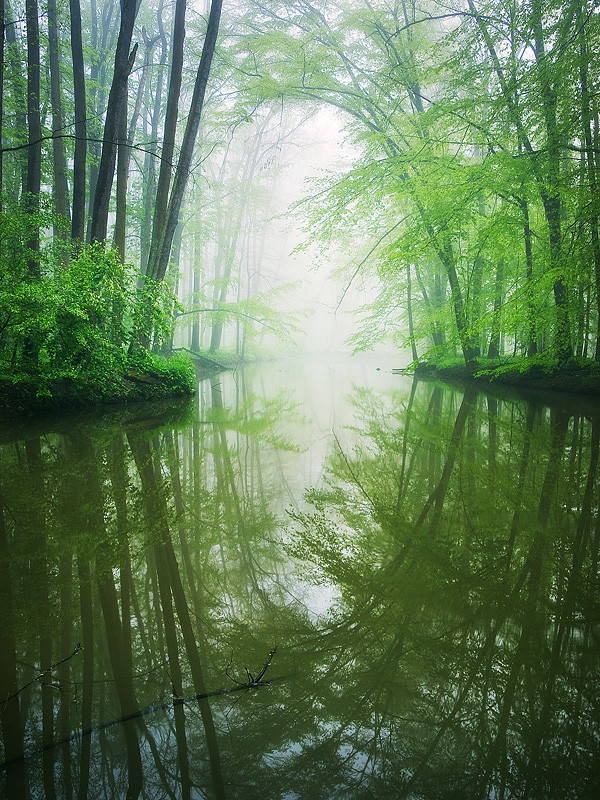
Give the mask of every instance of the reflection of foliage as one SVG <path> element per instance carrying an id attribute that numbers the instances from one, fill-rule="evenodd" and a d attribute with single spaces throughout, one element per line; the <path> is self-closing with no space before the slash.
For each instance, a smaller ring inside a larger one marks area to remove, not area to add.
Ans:
<path id="1" fill-rule="evenodd" d="M 102 793 L 102 781 L 115 781 L 112 796 L 125 796 L 137 748 L 149 797 L 178 793 L 186 781 L 215 797 L 219 770 L 228 798 L 446 798 L 534 796 L 592 798 L 597 787 L 598 651 L 594 623 L 598 616 L 598 420 L 457 393 L 417 383 L 410 397 L 356 392 L 356 446 L 335 442 L 328 460 L 328 485 L 306 492 L 307 505 L 287 513 L 285 546 L 294 560 L 285 560 L 272 492 L 281 476 L 277 466 L 280 422 L 292 411 L 279 401 L 269 404 L 240 382 L 235 405 L 230 403 L 225 377 L 204 392 L 199 420 L 173 430 L 130 423 L 125 438 L 119 429 L 79 427 L 2 448 L 2 494 L 6 532 L 0 564 L 10 566 L 0 591 L 10 591 L 15 614 L 3 612 L 2 653 L 12 653 L 19 686 L 30 680 L 41 642 L 50 641 L 54 664 L 80 640 L 84 646 L 67 675 L 55 676 L 63 691 L 50 696 L 44 717 L 40 693 L 27 689 L 19 707 L 27 737 L 58 736 L 64 718 L 74 730 L 83 723 L 83 695 L 92 686 L 93 723 L 125 716 L 124 710 L 231 686 L 226 674 L 257 673 L 269 652 L 278 647 L 269 670 L 273 685 L 145 716 L 123 748 L 124 729 L 109 728 L 92 742 L 90 790 Z M 298 571 L 335 599 L 320 615 L 304 605 Z M 86 567 L 93 581 L 89 611 L 95 641 L 90 645 L 78 611 L 84 598 Z M 26 769 L 32 790 L 43 785 L 42 764 L 32 759 Z M 81 670 L 91 650 L 95 681 L 88 683 Z M 85 749 L 74 741 L 71 752 L 85 764 Z M 58 632 L 47 608 L 65 624 Z M 56 765 L 59 754 L 49 748 L 46 758 Z"/>
<path id="2" fill-rule="evenodd" d="M 573 752 L 572 737 L 578 738 L 578 774 L 588 774 L 589 781 L 578 796 L 591 796 L 598 787 L 587 766 L 597 758 L 592 708 L 597 707 L 578 675 L 598 666 L 598 653 L 574 598 L 591 598 L 585 575 L 597 560 L 598 542 L 574 558 L 564 556 L 578 542 L 572 524 L 582 531 L 591 524 L 590 512 L 599 502 L 592 489 L 598 454 L 598 435 L 578 416 L 568 440 L 567 416 L 553 413 L 551 420 L 531 411 L 519 426 L 521 409 L 489 400 L 487 409 L 465 396 L 459 409 L 451 401 L 447 410 L 429 395 L 429 407 L 402 409 L 396 397 L 385 410 L 380 399 L 358 395 L 362 426 L 361 446 L 350 457 L 338 451 L 330 460 L 330 491 L 306 494 L 316 511 L 292 514 L 296 529 L 291 550 L 311 562 L 320 580 L 338 585 L 342 594 L 322 656 L 336 659 L 329 675 L 343 686 L 343 706 L 357 696 L 372 742 L 384 735 L 370 756 L 372 769 L 384 753 L 402 753 L 405 781 L 397 773 L 397 796 L 440 797 L 469 796 L 524 796 L 529 780 L 554 797 L 570 796 L 567 781 L 560 779 L 557 752 Z M 583 466 L 568 506 L 579 511 L 571 521 L 565 513 L 559 478 L 567 445 Z M 347 530 L 357 530 L 352 559 L 348 559 Z M 561 721 L 576 715 L 581 722 L 577 732 Z M 366 793 L 386 790 L 375 777 Z M 354 738 L 355 749 L 366 758 L 368 750 L 356 746 L 365 730 Z M 415 420 L 431 420 L 431 425 L 419 426 Z"/>
<path id="3" fill-rule="evenodd" d="M 355 588 L 361 577 L 367 581 L 379 564 L 375 547 L 368 547 L 373 540 L 374 527 L 367 515 L 362 516 L 360 512 L 361 505 L 355 505 L 342 488 L 332 490 L 308 490 L 305 498 L 316 507 L 313 513 L 302 513 L 289 509 L 287 514 L 299 529 L 292 535 L 287 547 L 288 552 L 302 563 L 316 565 L 316 570 L 311 570 L 311 576 L 315 581 L 338 586 Z M 344 511 L 343 516 L 334 515 L 333 510 L 341 507 Z"/>
<path id="4" fill-rule="evenodd" d="M 261 398 L 257 396 L 247 395 L 245 407 L 235 409 L 226 408 L 220 405 L 216 405 L 207 410 L 203 422 L 211 423 L 229 431 L 241 433 L 249 437 L 255 438 L 280 450 L 300 452 L 299 446 L 291 441 L 285 439 L 276 429 L 274 425 L 274 420 L 280 421 L 297 417 L 297 406 L 286 399 L 283 394 L 270 398 Z M 248 407 L 252 408 L 252 413 L 248 414 Z"/>

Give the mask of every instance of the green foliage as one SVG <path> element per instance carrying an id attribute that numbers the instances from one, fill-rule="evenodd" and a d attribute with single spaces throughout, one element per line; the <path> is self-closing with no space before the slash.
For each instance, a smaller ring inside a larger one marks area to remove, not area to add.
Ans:
<path id="1" fill-rule="evenodd" d="M 182 307 L 176 299 L 171 288 L 166 281 L 158 281 L 138 276 L 139 284 L 131 303 L 131 341 L 136 342 L 140 340 L 150 342 L 154 341 L 155 346 L 167 340 L 172 333 L 175 315 L 182 311 Z"/>
<path id="2" fill-rule="evenodd" d="M 82 247 L 71 254 L 57 241 L 44 244 L 39 255 L 40 278 L 30 276 L 27 261 L 33 256 L 24 243 L 32 225 L 51 224 L 57 219 L 44 207 L 38 215 L 27 215 L 18 206 L 0 215 L 1 270 L 0 275 L 0 370 L 4 393 L 4 406 L 24 410 L 31 408 L 193 393 L 196 380 L 192 365 L 181 356 L 167 362 L 139 349 L 132 361 L 128 354 L 131 344 L 145 324 L 154 332 L 156 342 L 170 332 L 174 296 L 165 285 L 137 288 L 133 266 L 122 264 L 116 251 L 97 244 Z M 136 374 L 133 381 L 127 377 L 130 372 Z"/>
<path id="3" fill-rule="evenodd" d="M 153 376 L 157 381 L 157 386 L 154 396 L 177 394 L 193 394 L 196 386 L 196 377 L 193 365 L 187 356 L 180 354 L 175 354 L 167 358 L 157 355 L 146 350 L 139 349 L 128 359 L 127 368 L 128 374 L 138 371 L 144 374 Z"/>
<path id="4" fill-rule="evenodd" d="M 589 394 L 596 396 L 600 395 L 600 365 L 592 359 L 580 357 L 574 357 L 565 362 L 552 352 L 545 352 L 532 356 L 505 356 L 494 359 L 480 358 L 476 360 L 474 375 L 467 372 L 462 359 L 455 357 L 439 357 L 421 361 L 414 365 L 417 375 L 438 375 L 450 378 L 462 379 L 474 377 L 494 384 Z"/>
<path id="5" fill-rule="evenodd" d="M 598 336 L 600 254 L 594 238 L 598 232 L 597 173 L 588 126 L 594 114 L 581 82 L 587 73 L 588 93 L 597 80 L 598 64 L 594 46 L 598 22 L 573 5 L 505 4 L 502 12 L 485 0 L 474 3 L 469 16 L 444 8 L 447 24 L 440 26 L 413 4 L 398 16 L 387 3 L 357 3 L 351 7 L 319 2 L 260 3 L 248 23 L 249 31 L 268 30 L 263 40 L 239 38 L 238 55 L 246 49 L 245 74 L 255 76 L 256 97 L 264 88 L 270 98 L 277 92 L 311 106 L 316 100 L 343 112 L 348 139 L 358 154 L 350 168 L 314 183 L 312 201 L 302 206 L 310 239 L 346 255 L 345 281 L 376 279 L 381 291 L 363 311 L 363 324 L 351 342 L 358 349 L 389 336 L 404 347 L 412 341 L 422 355 L 451 355 L 459 349 L 470 363 L 490 348 L 514 353 L 544 351 L 566 358 L 571 347 L 576 354 L 591 354 Z M 406 334 L 410 314 L 413 332 Z"/>
<path id="6" fill-rule="evenodd" d="M 18 279 L 12 271 L 4 274 L 0 291 L 0 317 L 3 323 L 0 335 L 0 355 L 5 363 L 9 362 L 16 366 L 23 362 L 25 345 L 32 342 L 39 354 L 39 366 L 66 373 L 80 370 L 93 371 L 106 367 L 110 369 L 123 367 L 124 347 L 129 339 L 124 323 L 124 315 L 130 301 L 131 271 L 120 263 L 115 252 L 93 245 L 82 249 L 80 253 L 65 263 L 58 263 L 50 274 L 45 274 L 41 280 Z"/>

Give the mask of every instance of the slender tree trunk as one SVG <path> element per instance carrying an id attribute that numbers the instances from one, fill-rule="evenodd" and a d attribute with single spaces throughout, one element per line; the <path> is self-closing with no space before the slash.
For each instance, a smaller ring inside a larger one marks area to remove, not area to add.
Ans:
<path id="1" fill-rule="evenodd" d="M 178 297 L 180 276 L 180 265 L 184 225 L 183 221 L 180 220 L 177 225 L 173 241 L 170 265 L 171 274 L 174 275 L 173 290 L 174 299 Z M 155 352 L 161 352 L 166 355 L 172 352 L 175 329 L 173 324 L 169 337 L 165 337 L 162 343 L 158 341 L 155 342 Z M 174 320 L 175 317 L 175 309 L 173 304 L 172 316 Z"/>
<path id="2" fill-rule="evenodd" d="M 533 357 L 537 352 L 537 336 L 534 301 L 533 272 L 533 254 L 532 241 L 533 237 L 530 225 L 529 206 L 527 199 L 519 199 L 519 203 L 521 207 L 523 215 L 523 229 L 526 265 L 526 285 L 527 307 L 527 353 L 528 357 Z"/>
<path id="3" fill-rule="evenodd" d="M 159 256 L 155 263 L 149 263 L 148 276 L 157 281 L 163 281 L 168 263 L 174 234 L 190 171 L 194 148 L 213 56 L 215 49 L 221 14 L 222 0 L 212 0 L 207 29 L 201 57 L 197 72 L 186 128 L 184 134 L 167 213 L 166 225 Z"/>
<path id="4" fill-rule="evenodd" d="M 217 309 L 223 305 L 226 301 L 229 282 L 235 258 L 238 238 L 242 225 L 244 206 L 240 203 L 238 211 L 238 215 L 233 227 L 233 238 L 228 243 L 225 259 L 225 266 L 223 274 L 220 278 L 220 288 L 218 292 L 217 303 Z M 220 347 L 221 343 L 223 328 L 223 323 L 220 319 L 213 323 L 211 334 L 211 339 L 209 348 L 210 352 L 214 352 Z"/>
<path id="5" fill-rule="evenodd" d="M 5 52 L 5 7 L 4 0 L 0 0 L 0 213 L 2 213 L 3 207 L 3 203 L 2 192 L 4 191 L 3 172 L 3 149 L 2 151 L 3 132 L 2 128 L 4 108 L 4 74 Z"/>
<path id="6" fill-rule="evenodd" d="M 418 356 L 414 335 L 414 330 L 412 306 L 412 287 L 411 270 L 412 268 L 409 262 L 407 265 L 407 307 L 410 343 L 411 345 L 411 350 L 413 361 L 418 361 Z"/>
<path id="7" fill-rule="evenodd" d="M 62 110 L 59 64 L 59 50 L 58 21 L 56 0 L 48 0 L 48 45 L 50 72 L 52 116 L 54 183 L 54 199 L 56 212 L 63 217 L 69 217 L 68 191 L 66 169 L 66 155 L 63 134 L 64 124 Z M 65 234 L 61 232 L 60 236 L 64 238 Z"/>
<path id="8" fill-rule="evenodd" d="M 15 16 L 12 12 L 9 0 L 4 0 L 5 36 L 5 62 L 9 67 L 8 78 L 10 82 L 12 103 L 14 110 L 14 125 L 16 133 L 15 140 L 17 144 L 26 144 L 28 136 L 27 129 L 26 106 L 26 79 L 23 78 L 24 70 L 21 60 L 21 46 L 17 40 Z M 24 148 L 16 153 L 19 176 L 19 186 L 22 197 L 26 193 L 27 181 L 27 150 Z M 15 186 L 14 197 L 18 199 L 19 191 Z"/>
<path id="9" fill-rule="evenodd" d="M 81 13 L 79 0 L 70 0 L 71 32 L 71 43 L 74 89 L 74 113 L 75 123 L 74 127 L 75 139 L 73 169 L 73 206 L 71 230 L 72 238 L 83 244 L 85 233 L 86 173 L 87 135 L 85 78 L 82 43 Z"/>
<path id="10" fill-rule="evenodd" d="M 129 161 L 127 157 L 128 148 L 127 137 L 127 99 L 126 97 L 120 121 L 120 128 L 118 138 L 116 175 L 116 191 L 115 222 L 113 236 L 113 244 L 123 263 L 125 259 L 126 223 L 127 209 L 127 192 Z"/>
<path id="11" fill-rule="evenodd" d="M 144 276 L 147 272 L 148 261 L 152 232 L 152 217 L 156 195 L 156 157 L 154 153 L 158 139 L 159 124 L 162 117 L 162 101 L 164 74 L 164 69 L 166 61 L 168 48 L 167 42 L 163 27 L 162 18 L 163 5 L 161 4 L 157 12 L 157 23 L 161 45 L 161 54 L 158 68 L 158 72 L 151 119 L 150 146 L 153 152 L 146 154 L 145 163 L 146 178 L 144 182 L 143 193 L 143 198 L 144 215 L 141 227 L 140 270 Z"/>
<path id="12" fill-rule="evenodd" d="M 568 293 L 564 277 L 565 269 L 562 236 L 560 172 L 561 146 L 561 134 L 557 120 L 558 93 L 550 62 L 545 49 L 545 35 L 542 22 L 543 17 L 542 0 L 535 0 L 532 4 L 532 23 L 535 46 L 535 61 L 538 75 L 547 142 L 547 154 L 546 187 L 542 193 L 542 197 L 549 234 L 549 262 L 552 273 L 559 276 L 554 282 L 553 289 L 556 311 L 555 347 L 560 359 L 567 360 L 572 354 L 568 308 Z"/>
<path id="13" fill-rule="evenodd" d="M 419 264 L 414 264 L 415 274 L 419 288 L 421 292 L 427 313 L 432 315 L 434 310 L 442 306 L 439 300 L 438 285 L 439 275 L 436 273 L 434 289 L 432 290 L 433 298 L 431 300 L 424 282 Z M 431 337 L 434 347 L 442 347 L 445 343 L 444 333 L 438 321 L 434 320 L 431 324 Z"/>
<path id="14" fill-rule="evenodd" d="M 127 212 L 127 189 L 131 156 L 131 150 L 140 113 L 146 83 L 147 69 L 151 56 L 152 48 L 157 40 L 147 40 L 144 31 L 145 49 L 145 57 L 139 81 L 137 93 L 129 129 L 127 127 L 127 105 L 125 97 L 125 111 L 122 115 L 117 155 L 116 213 L 114 235 L 114 244 L 123 262 L 125 261 L 126 224 Z"/>
<path id="15" fill-rule="evenodd" d="M 500 319 L 500 311 L 502 307 L 504 284 L 504 259 L 499 259 L 496 266 L 495 287 L 491 334 L 488 352 L 488 358 L 495 359 L 499 357 L 500 353 L 501 330 Z"/>
<path id="16" fill-rule="evenodd" d="M 39 198 L 41 183 L 41 126 L 40 103 L 40 57 L 38 11 L 37 0 L 26 0 L 27 50 L 28 57 L 27 74 L 27 97 L 28 145 L 27 174 L 25 206 L 28 213 L 36 214 L 39 208 Z M 31 237 L 27 244 L 33 255 L 28 259 L 28 271 L 30 278 L 39 279 L 40 275 L 40 265 L 37 257 L 40 247 L 38 223 L 36 219 L 31 226 Z"/>
<path id="17" fill-rule="evenodd" d="M 94 54 L 90 66 L 89 97 L 89 122 L 88 126 L 89 140 L 86 144 L 90 158 L 88 162 L 89 173 L 88 178 L 88 207 L 86 233 L 86 240 L 90 242 L 93 206 L 95 195 L 101 148 L 101 128 L 96 100 L 99 89 L 99 80 L 100 70 L 99 55 L 101 51 L 98 36 L 98 13 L 96 0 L 90 0 L 90 44 Z M 112 13 L 113 5 L 107 5 L 107 9 Z"/>
<path id="18" fill-rule="evenodd" d="M 179 99 L 181 88 L 183 61 L 183 50 L 185 35 L 185 22 L 186 0 L 176 0 L 171 57 L 171 65 L 160 167 L 155 201 L 151 243 L 148 261 L 147 273 L 149 277 L 156 278 L 161 245 L 164 236 L 171 178 L 172 174 Z"/>
<path id="19" fill-rule="evenodd" d="M 90 0 L 91 24 L 90 29 L 92 49 L 94 53 L 90 66 L 89 92 L 88 150 L 89 154 L 88 165 L 89 172 L 88 181 L 88 212 L 86 236 L 88 242 L 92 241 L 92 232 L 93 212 L 100 163 L 102 140 L 102 131 L 101 118 L 106 104 L 107 86 L 107 54 L 112 51 L 117 27 L 116 20 L 117 0 L 106 0 L 101 12 L 101 27 L 99 32 L 98 25 L 98 12 L 96 0 Z"/>
<path id="20" fill-rule="evenodd" d="M 479 349 L 482 337 L 478 330 L 478 324 L 481 316 L 484 262 L 484 258 L 479 254 L 474 257 L 472 275 L 468 289 L 469 301 L 468 306 L 468 323 L 471 330 L 473 330 L 473 341 Z"/>
<path id="21" fill-rule="evenodd" d="M 130 50 L 134 24 L 137 12 L 137 0 L 122 0 L 121 9 L 121 22 L 115 57 L 114 72 L 109 97 L 103 136 L 103 143 L 95 195 L 91 231 L 91 241 L 105 242 L 107 233 L 109 205 L 114 176 L 117 150 L 117 144 L 121 123 L 121 116 L 125 113 L 127 96 L 128 80 L 134 63 L 137 50 L 137 44 Z"/>
<path id="22" fill-rule="evenodd" d="M 193 267 L 193 294 L 192 307 L 197 309 L 201 282 L 201 237 L 198 231 L 195 235 L 194 244 Z M 190 349 L 197 352 L 200 348 L 200 318 L 197 314 L 193 319 Z"/>

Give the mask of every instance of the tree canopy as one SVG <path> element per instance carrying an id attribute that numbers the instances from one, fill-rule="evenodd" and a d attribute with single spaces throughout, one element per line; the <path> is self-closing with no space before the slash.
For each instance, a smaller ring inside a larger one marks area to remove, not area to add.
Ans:
<path id="1" fill-rule="evenodd" d="M 600 360 L 600 248 L 598 198 L 598 16 L 594 4 L 472 0 L 454 5 L 404 0 L 358 0 L 354 2 L 247 0 L 195 10 L 182 0 L 171 7 L 162 1 L 89 4 L 27 1 L 24 7 L 6 0 L 1 6 L 0 81 L 2 160 L 0 355 L 4 364 L 38 366 L 57 362 L 57 354 L 36 328 L 50 315 L 56 286 L 69 293 L 69 263 L 114 247 L 138 286 L 124 306 L 115 294 L 121 351 L 170 346 L 173 321 L 179 319 L 179 345 L 215 350 L 233 339 L 239 356 L 258 331 L 271 329 L 282 281 L 269 278 L 264 253 L 269 230 L 253 221 L 291 160 L 297 122 L 327 107 L 343 124 L 350 165 L 317 181 L 307 201 L 294 209 L 308 229 L 307 240 L 345 252 L 344 284 L 367 279 L 377 287 L 351 342 L 361 348 L 390 335 L 417 358 L 460 356 L 474 370 L 481 355 L 550 358 L 560 365 L 572 358 Z M 107 326 L 82 298 L 89 325 L 99 331 Z"/>

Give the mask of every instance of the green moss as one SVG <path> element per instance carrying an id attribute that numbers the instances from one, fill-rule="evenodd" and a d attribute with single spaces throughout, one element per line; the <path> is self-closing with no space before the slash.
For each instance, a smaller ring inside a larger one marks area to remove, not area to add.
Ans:
<path id="1" fill-rule="evenodd" d="M 170 397 L 194 395 L 196 383 L 194 368 L 189 359 L 180 354 L 168 359 L 145 352 L 132 360 L 126 360 L 121 369 L 111 369 L 104 364 L 98 364 L 96 368 L 59 370 L 42 367 L 31 371 L 20 370 L 16 371 L 5 365 L 0 371 L 0 415 L 29 415 L 45 411 L 115 403 L 124 403 Z"/>
<path id="2" fill-rule="evenodd" d="M 463 361 L 456 359 L 431 360 L 418 364 L 415 371 L 418 376 L 437 376 L 450 379 L 469 380 L 481 383 L 582 394 L 600 396 L 600 365 L 591 359 L 573 358 L 566 362 L 561 362 L 555 357 L 545 354 L 529 357 L 489 359 L 479 358 L 474 374 L 470 373 Z"/>

